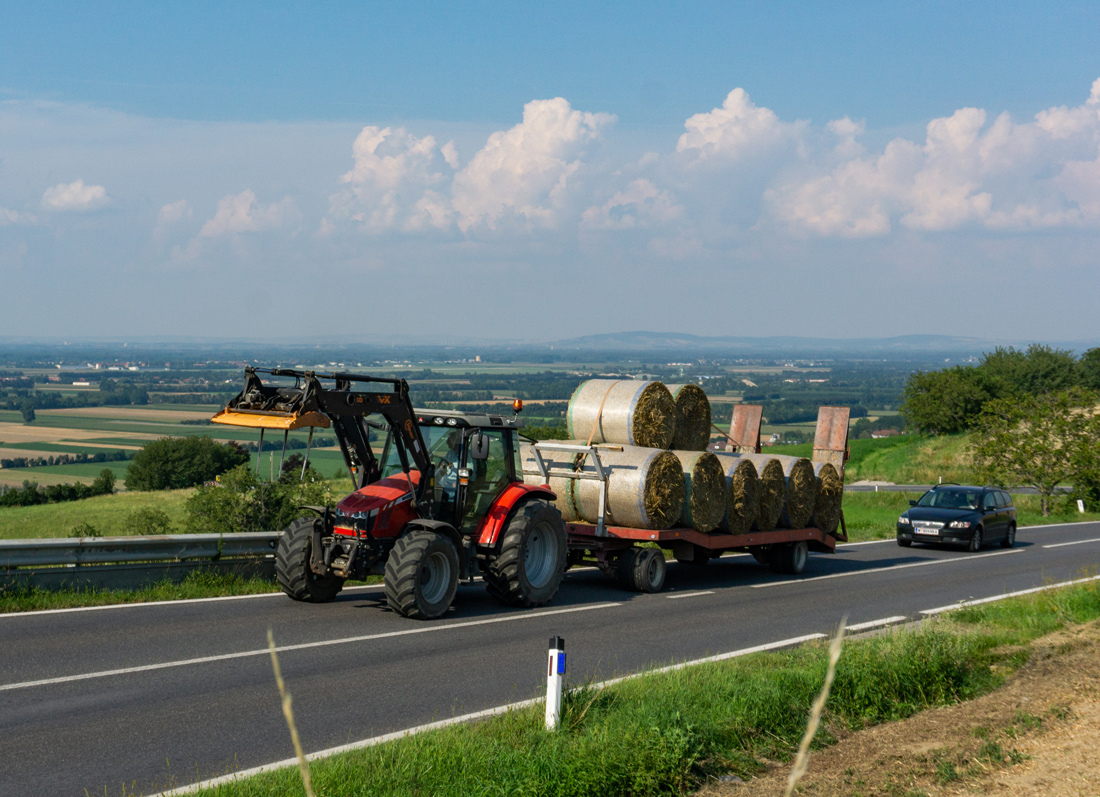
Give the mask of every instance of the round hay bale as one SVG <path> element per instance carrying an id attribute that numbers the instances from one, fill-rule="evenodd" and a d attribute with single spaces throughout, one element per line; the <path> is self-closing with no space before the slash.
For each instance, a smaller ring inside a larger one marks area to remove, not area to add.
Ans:
<path id="1" fill-rule="evenodd" d="M 758 512 L 752 527 L 753 529 L 766 531 L 775 529 L 783 512 L 786 495 L 786 480 L 783 467 L 779 460 L 771 456 L 760 454 L 743 454 L 744 458 L 752 462 L 757 469 L 759 481 L 759 495 Z"/>
<path id="2" fill-rule="evenodd" d="M 760 485 L 755 465 L 748 459 L 738 454 L 727 453 L 717 455 L 725 469 L 727 482 L 727 508 L 720 525 L 721 529 L 735 535 L 747 533 L 751 529 L 759 511 Z"/>
<path id="3" fill-rule="evenodd" d="M 808 458 L 782 457 L 780 461 L 783 467 L 786 484 L 786 492 L 783 510 L 779 523 L 783 527 L 795 529 L 805 528 L 809 522 L 816 504 L 818 488 L 812 464 Z"/>
<path id="4" fill-rule="evenodd" d="M 670 451 L 630 446 L 599 446 L 598 452 L 607 480 L 606 522 L 610 525 L 657 530 L 670 528 L 679 522 L 683 509 L 685 497 L 684 473 L 678 457 Z M 574 481 L 573 494 L 574 505 L 578 513 L 587 523 L 598 522 L 600 484 L 599 480 L 579 479 Z M 580 469 L 587 474 L 597 473 L 589 457 Z"/>
<path id="5" fill-rule="evenodd" d="M 839 526 L 842 508 L 843 492 L 843 480 L 832 463 L 821 462 L 813 464 L 818 484 L 818 493 L 811 522 L 812 525 L 827 534 L 834 534 Z"/>
<path id="6" fill-rule="evenodd" d="M 567 413 L 568 437 L 587 441 L 592 434 L 592 443 L 607 443 L 663 449 L 668 449 L 674 439 L 677 406 L 667 388 L 661 382 L 630 380 L 589 380 L 580 384 L 569 401 Z"/>
<path id="7" fill-rule="evenodd" d="M 676 411 L 675 433 L 671 446 L 673 450 L 694 451 L 705 451 L 710 441 L 712 417 L 710 402 L 702 388 L 694 384 L 667 385 L 675 403 Z"/>
<path id="8" fill-rule="evenodd" d="M 726 511 L 726 478 L 722 464 L 714 454 L 700 451 L 674 451 L 683 469 L 685 492 L 684 505 L 679 524 L 703 532 L 708 532 L 718 527 Z"/>
<path id="9" fill-rule="evenodd" d="M 576 480 L 558 476 L 549 478 L 549 487 L 558 496 L 552 504 L 561 512 L 564 522 L 576 522 L 582 519 L 574 506 L 574 488 Z M 532 444 L 528 443 L 520 443 L 520 452 L 524 483 L 532 485 L 543 485 L 544 481 L 538 471 Z M 542 450 L 540 453 L 547 471 L 554 469 L 573 470 L 576 455 L 568 452 Z"/>

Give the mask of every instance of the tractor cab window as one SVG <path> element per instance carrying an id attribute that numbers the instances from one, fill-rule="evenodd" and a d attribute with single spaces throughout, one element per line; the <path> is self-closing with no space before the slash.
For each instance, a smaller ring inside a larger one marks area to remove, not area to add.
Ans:
<path id="1" fill-rule="evenodd" d="M 458 470 L 460 463 L 462 440 L 462 430 L 453 427 L 431 426 L 422 426 L 421 431 L 427 447 L 428 455 L 434 466 L 434 478 L 435 482 L 434 499 L 437 506 L 452 504 L 455 500 L 458 483 Z"/>
<path id="2" fill-rule="evenodd" d="M 485 516 L 496 498 L 512 482 L 508 448 L 502 431 L 482 429 L 481 434 L 489 440 L 488 457 L 483 460 L 474 460 L 468 453 L 466 466 L 470 471 L 470 478 L 466 493 L 466 500 L 462 520 L 462 532 L 472 531 Z"/>

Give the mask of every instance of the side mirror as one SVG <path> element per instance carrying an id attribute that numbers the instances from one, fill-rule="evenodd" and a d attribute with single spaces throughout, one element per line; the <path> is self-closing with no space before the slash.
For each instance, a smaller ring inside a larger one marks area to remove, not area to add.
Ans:
<path id="1" fill-rule="evenodd" d="M 916 500 L 910 499 L 908 502 L 911 507 L 915 507 L 917 505 L 917 501 Z"/>
<path id="2" fill-rule="evenodd" d="M 480 432 L 475 432 L 469 439 L 469 449 L 471 458 L 476 461 L 483 461 L 488 459 L 489 455 L 489 450 L 490 438 Z"/>

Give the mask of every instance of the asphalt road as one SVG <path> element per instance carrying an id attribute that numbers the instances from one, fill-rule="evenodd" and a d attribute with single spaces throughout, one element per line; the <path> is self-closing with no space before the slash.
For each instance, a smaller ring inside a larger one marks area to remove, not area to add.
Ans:
<path id="1" fill-rule="evenodd" d="M 556 599 L 540 609 L 517 611 L 496 606 L 481 585 L 463 586 L 447 619 L 431 623 L 411 621 L 388 612 L 376 587 L 345 592 L 331 605 L 298 604 L 280 595 L 0 616 L 0 795 L 64 795 L 146 793 L 288 758 L 293 755 L 265 647 L 269 627 L 281 649 L 280 657 L 306 752 L 540 695 L 543 686 L 547 638 L 556 634 L 566 638 L 571 684 L 810 634 L 831 632 L 844 613 L 853 625 L 892 616 L 919 617 L 922 610 L 1075 578 L 1100 563 L 1100 522 L 1021 529 L 1016 549 L 988 548 L 977 554 L 927 547 L 898 548 L 893 541 L 842 546 L 836 556 L 812 555 L 806 574 L 796 578 L 776 576 L 747 556 L 725 557 L 700 569 L 671 563 L 665 592 L 651 596 L 622 592 L 596 570 L 571 571 Z"/>

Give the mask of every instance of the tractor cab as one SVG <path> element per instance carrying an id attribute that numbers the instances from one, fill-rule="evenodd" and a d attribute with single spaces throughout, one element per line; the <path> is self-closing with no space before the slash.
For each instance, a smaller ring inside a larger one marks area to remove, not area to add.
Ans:
<path id="1" fill-rule="evenodd" d="M 473 533 L 500 495 L 513 483 L 523 479 L 516 432 L 524 425 L 519 418 L 496 415 L 479 415 L 450 411 L 417 409 L 416 419 L 430 459 L 434 466 L 434 482 L 432 491 L 434 518 L 451 524 L 465 536 Z M 380 457 L 382 479 L 402 473 L 401 461 L 390 433 L 383 446 Z"/>

